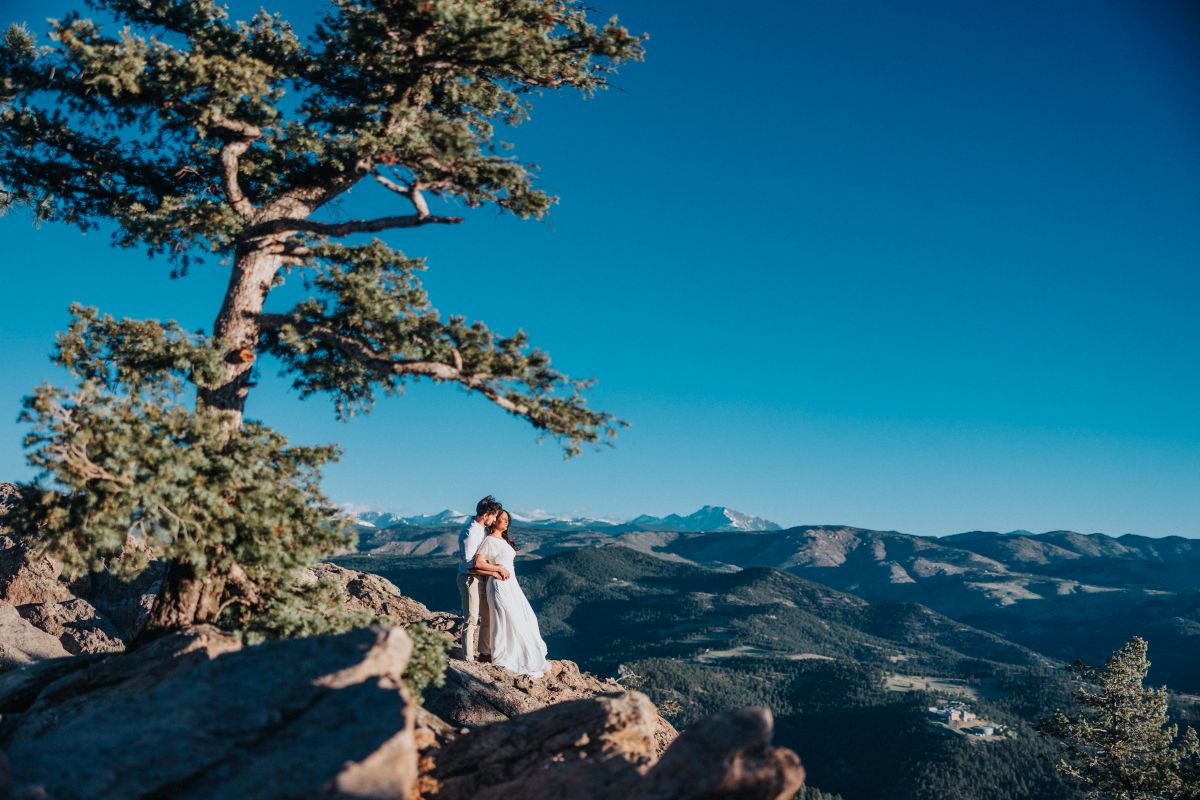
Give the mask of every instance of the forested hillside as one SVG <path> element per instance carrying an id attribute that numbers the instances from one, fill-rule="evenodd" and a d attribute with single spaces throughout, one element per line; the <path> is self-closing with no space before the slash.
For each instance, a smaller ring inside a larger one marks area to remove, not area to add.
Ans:
<path id="1" fill-rule="evenodd" d="M 1003 800 L 1072 797 L 1053 772 L 1050 745 L 1029 727 L 1048 707 L 1066 702 L 1065 684 L 1054 664 L 1035 652 L 914 604 L 869 602 L 774 569 L 712 570 L 612 547 L 576 550 L 518 562 L 519 579 L 532 600 L 553 656 L 573 659 L 598 674 L 623 675 L 668 708 L 677 703 L 676 723 L 683 726 L 716 709 L 758 703 L 770 706 L 776 715 L 778 741 L 802 754 L 812 785 L 850 800 L 962 796 Z M 341 558 L 338 563 L 382 574 L 431 607 L 455 609 L 458 601 L 452 561 L 375 555 Z M 980 716 L 1005 729 L 1005 735 L 984 738 L 962 735 L 930 722 L 927 707 L 958 697 Z M 926 689 L 906 688 L 914 680 Z"/>
<path id="2" fill-rule="evenodd" d="M 518 526 L 515 533 L 525 544 L 525 554 L 543 557 L 570 550 L 617 544 L 664 559 L 724 570 L 770 566 L 873 601 L 917 603 L 1061 661 L 1100 661 L 1135 634 L 1157 644 L 1150 679 L 1200 695 L 1200 543 L 1178 537 L 1109 536 L 1058 531 L 1042 534 L 973 532 L 938 538 L 841 526 L 804 526 L 775 531 L 619 531 L 583 528 L 564 531 Z M 457 528 L 399 527 L 361 530 L 361 548 L 383 554 L 444 556 L 454 554 Z"/>

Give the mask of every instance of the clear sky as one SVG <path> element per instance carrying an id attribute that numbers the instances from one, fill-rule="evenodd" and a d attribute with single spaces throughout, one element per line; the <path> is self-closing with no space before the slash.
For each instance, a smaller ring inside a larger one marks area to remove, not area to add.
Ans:
<path id="1" fill-rule="evenodd" d="M 267 368 L 247 411 L 303 442 L 339 441 L 346 456 L 326 473 L 326 490 L 339 501 L 410 513 L 467 507 L 488 491 L 515 508 L 622 516 L 691 511 L 704 503 L 723 504 L 786 524 L 837 523 L 926 534 L 1025 528 L 1200 536 L 1200 329 L 1200 17 L 1193 3 L 1052 0 L 1044 3 L 598 1 L 601 10 L 651 34 L 646 62 L 625 67 L 612 90 L 586 102 L 570 95 L 540 98 L 531 123 L 509 136 L 562 200 L 544 225 L 478 210 L 462 226 L 392 233 L 388 241 L 430 261 L 425 282 L 438 309 L 481 319 L 503 333 L 522 326 L 570 375 L 599 377 L 591 403 L 633 422 L 614 447 L 565 462 L 558 447 L 481 399 L 446 386 L 419 386 L 348 423 L 337 423 L 325 400 L 301 401 Z M 0 478 L 27 478 L 16 417 L 21 395 L 53 373 L 46 357 L 74 299 L 119 315 L 174 318 L 193 328 L 212 326 L 227 274 L 213 262 L 174 282 L 166 265 L 108 247 L 107 235 L 32 225 L 18 214 L 0 220 L 5 265 L 0 290 Z M 56 3 L 0 0 L 1 21 L 26 20 L 39 31 Z M 356 215 L 397 208 L 387 194 L 363 187 L 345 206 Z M 287 2 L 288 14 L 301 29 L 310 26 L 318 3 Z"/>

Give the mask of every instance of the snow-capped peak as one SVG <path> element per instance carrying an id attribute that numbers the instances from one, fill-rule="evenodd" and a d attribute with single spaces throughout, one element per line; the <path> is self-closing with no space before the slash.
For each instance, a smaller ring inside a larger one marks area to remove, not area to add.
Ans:
<path id="1" fill-rule="evenodd" d="M 646 515 L 639 516 L 628 523 L 628 527 L 643 530 L 698 532 L 749 531 L 760 531 L 781 530 L 779 525 L 766 519 L 736 511 L 723 506 L 706 505 L 690 515 L 671 514 L 664 517 L 657 517 Z"/>
<path id="2" fill-rule="evenodd" d="M 356 523 L 366 527 L 373 527 L 384 528 L 399 525 L 429 527 L 463 524 L 471 517 L 467 513 L 450 509 L 446 509 L 435 514 L 421 515 L 403 517 L 390 512 L 381 512 L 373 511 L 356 514 Z"/>

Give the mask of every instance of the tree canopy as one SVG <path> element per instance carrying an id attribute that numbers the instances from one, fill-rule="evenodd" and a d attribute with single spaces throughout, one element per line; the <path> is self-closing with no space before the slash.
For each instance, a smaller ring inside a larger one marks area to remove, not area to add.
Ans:
<path id="1" fill-rule="evenodd" d="M 569 453 L 612 436 L 619 424 L 611 415 L 587 409 L 582 394 L 589 382 L 569 380 L 520 334 L 500 337 L 482 324 L 436 314 L 414 275 L 424 265 L 377 241 L 364 245 L 329 244 L 351 234 L 460 223 L 463 217 L 432 212 L 430 197 L 474 207 L 489 203 L 520 217 L 542 217 L 555 200 L 533 185 L 533 168 L 505 153 L 496 130 L 524 122 L 536 91 L 571 87 L 588 95 L 604 87 L 616 63 L 641 57 L 641 42 L 614 21 L 597 26 L 575 0 L 409 0 L 398 2 L 333 2 L 307 42 L 279 15 L 261 12 L 248 22 L 235 22 L 212 0 L 104 0 L 94 5 L 124 24 L 116 34 L 75 13 L 50 23 L 52 46 L 39 47 L 27 29 L 13 25 L 0 46 L 0 184 L 8 203 L 24 203 L 42 221 L 64 222 L 86 230 L 110 223 L 116 244 L 166 256 L 182 271 L 205 250 L 234 258 L 234 281 L 212 332 L 237 358 L 204 394 L 209 406 L 241 414 L 250 362 L 260 347 L 277 354 L 301 390 L 333 392 L 342 410 L 369 407 L 375 387 L 393 391 L 404 381 L 423 378 L 457 383 L 563 440 Z M 361 180 L 375 180 L 412 211 L 329 223 L 317 214 Z M 324 296 L 267 319 L 258 319 L 266 292 L 296 272 L 312 273 Z"/>
<path id="2" fill-rule="evenodd" d="M 499 138 L 502 129 L 525 122 L 537 93 L 565 88 L 589 95 L 605 87 L 618 64 L 642 58 L 642 40 L 613 20 L 599 23 L 579 0 L 333 0 L 310 35 L 302 39 L 281 15 L 261 11 L 248 21 L 235 21 L 213 0 L 94 0 L 91 7 L 114 26 L 74 13 L 50 22 L 49 45 L 42 46 L 28 29 L 14 24 L 0 40 L 0 209 L 27 207 L 37 221 L 112 230 L 113 244 L 163 258 L 180 277 L 205 253 L 229 266 L 230 280 L 210 330 L 195 333 L 155 320 L 116 320 L 80 305 L 54 356 L 77 380 L 74 389 L 40 387 L 26 404 L 31 459 L 49 485 L 34 486 L 30 534 L 71 561 L 90 566 L 112 561 L 129 531 L 148 537 L 175 566 L 162 623 L 209 621 L 233 610 L 262 609 L 282 573 L 333 548 L 341 535 L 334 511 L 319 491 L 319 465 L 337 455 L 333 448 L 299 448 L 242 415 L 260 356 L 271 354 L 302 395 L 329 394 L 341 416 L 370 409 L 379 391 L 392 395 L 417 379 L 456 384 L 561 441 L 568 457 L 586 445 L 609 443 L 624 422 L 585 403 L 590 382 L 565 376 L 521 331 L 502 336 L 479 321 L 439 314 L 418 281 L 426 263 L 379 240 L 346 237 L 465 222 L 455 208 L 490 205 L 521 218 L 541 218 L 556 200 L 535 186 L 533 166 L 514 157 Z M 334 219 L 329 211 L 350 188 L 368 180 L 396 203 L 362 219 Z M 290 310 L 267 312 L 264 304 L 273 288 L 298 279 L 310 292 Z"/>

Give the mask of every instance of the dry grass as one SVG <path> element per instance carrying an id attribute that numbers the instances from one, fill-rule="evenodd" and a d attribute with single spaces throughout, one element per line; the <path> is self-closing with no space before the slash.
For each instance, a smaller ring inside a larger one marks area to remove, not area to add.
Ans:
<path id="1" fill-rule="evenodd" d="M 752 646 L 745 645 L 722 650 L 711 650 L 697 656 L 697 662 L 706 663 L 722 659 L 747 656 L 758 657 L 780 658 L 788 660 L 833 660 L 832 657 L 814 653 L 783 653 Z"/>
<path id="2" fill-rule="evenodd" d="M 979 692 L 974 688 L 966 684 L 965 680 L 959 679 L 924 676 L 893 674 L 885 674 L 885 688 L 890 691 L 905 692 L 914 692 L 918 691 L 943 694 L 952 694 L 975 700 L 979 699 Z"/>

